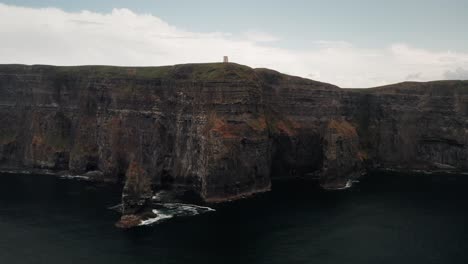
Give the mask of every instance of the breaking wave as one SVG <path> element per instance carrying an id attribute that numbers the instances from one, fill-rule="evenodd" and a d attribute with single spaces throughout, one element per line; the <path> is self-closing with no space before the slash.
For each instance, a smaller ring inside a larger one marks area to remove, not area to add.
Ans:
<path id="1" fill-rule="evenodd" d="M 194 205 L 190 204 L 174 203 L 162 203 L 158 204 L 155 204 L 156 209 L 155 207 L 152 211 L 157 217 L 147 219 L 141 222 L 139 226 L 153 225 L 169 219 L 171 218 L 193 216 L 209 212 L 215 211 L 215 209 L 208 207 Z"/>
<path id="2" fill-rule="evenodd" d="M 90 180 L 90 177 L 82 175 L 61 175 L 63 176 L 59 176 L 59 178 L 63 179 L 67 179 L 84 180 Z"/>

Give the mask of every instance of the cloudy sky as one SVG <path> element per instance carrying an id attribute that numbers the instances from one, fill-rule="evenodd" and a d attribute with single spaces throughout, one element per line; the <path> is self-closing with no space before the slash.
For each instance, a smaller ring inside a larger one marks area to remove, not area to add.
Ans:
<path id="1" fill-rule="evenodd" d="M 213 0 L 140 0 L 136 1 L 114 0 L 83 0 L 79 1 L 61 0 L 0 0 L 0 63 L 75 65 L 93 64 L 143 66 L 154 66 L 198 62 L 212 62 L 221 61 L 223 55 L 228 55 L 232 61 L 254 67 L 264 67 L 345 87 L 369 87 L 410 80 L 423 81 L 446 79 L 468 79 L 468 0 L 395 0 L 391 1 L 373 0 L 340 1 L 336 0 L 268 0 L 239 0 L 235 1 Z"/>

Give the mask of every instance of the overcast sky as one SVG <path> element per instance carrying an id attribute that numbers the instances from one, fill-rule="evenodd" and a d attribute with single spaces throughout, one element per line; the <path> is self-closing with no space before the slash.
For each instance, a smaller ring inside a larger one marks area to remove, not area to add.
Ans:
<path id="1" fill-rule="evenodd" d="M 333 0 L 244 1 L 202 0 L 141 0 L 135 1 L 113 0 L 83 0 L 79 1 L 59 0 L 38 1 L 34 0 L 0 0 L 0 63 L 72 65 L 95 64 L 141 66 L 154 66 L 198 62 L 208 62 L 221 61 L 223 55 L 228 55 L 232 61 L 254 67 L 265 67 L 345 87 L 369 87 L 410 80 L 423 81 L 446 79 L 468 79 L 468 1 L 464 0 L 396 0 L 390 1 L 368 0 L 341 1 Z"/>

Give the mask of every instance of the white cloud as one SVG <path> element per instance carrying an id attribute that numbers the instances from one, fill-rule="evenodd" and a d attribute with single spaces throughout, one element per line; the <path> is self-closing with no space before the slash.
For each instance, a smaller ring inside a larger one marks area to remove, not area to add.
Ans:
<path id="1" fill-rule="evenodd" d="M 447 71 L 444 73 L 444 77 L 447 79 L 452 80 L 468 80 L 468 70 L 466 70 L 460 67 L 452 71 Z"/>
<path id="2" fill-rule="evenodd" d="M 200 33 L 183 30 L 173 26 L 157 17 L 146 14 L 137 14 L 127 9 L 115 9 L 109 13 L 98 13 L 87 11 L 72 13 L 53 8 L 38 9 L 18 7 L 0 4 L 0 63 L 50 64 L 61 65 L 103 64 L 112 65 L 147 66 L 169 65 L 178 63 L 221 61 L 223 55 L 229 55 L 231 61 L 255 67 L 267 67 L 290 74 L 311 78 L 345 87 L 366 87 L 404 81 L 414 73 L 418 73 L 417 79 L 421 81 L 447 79 L 447 73 L 468 68 L 468 53 L 436 52 L 414 47 L 404 44 L 392 44 L 387 48 L 373 49 L 356 47 L 348 42 L 316 40 L 309 49 L 297 50 L 274 47 L 278 38 L 267 33 L 251 30 L 238 36 L 225 32 Z"/>
<path id="3" fill-rule="evenodd" d="M 275 42 L 279 40 L 279 38 L 275 36 L 265 32 L 253 30 L 249 30 L 244 33 L 243 36 L 244 37 L 248 40 L 255 42 Z"/>
<path id="4" fill-rule="evenodd" d="M 407 75 L 407 78 L 406 76 L 405 80 L 412 81 L 419 81 L 421 78 L 421 73 L 415 73 Z"/>

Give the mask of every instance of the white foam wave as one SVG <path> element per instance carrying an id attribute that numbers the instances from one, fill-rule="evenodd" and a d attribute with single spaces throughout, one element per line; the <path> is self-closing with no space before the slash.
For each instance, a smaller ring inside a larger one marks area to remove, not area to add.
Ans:
<path id="1" fill-rule="evenodd" d="M 72 179 L 85 180 L 89 180 L 90 178 L 91 177 L 80 175 L 63 175 L 59 177 L 62 179 Z"/>
<path id="2" fill-rule="evenodd" d="M 190 204 L 174 203 L 165 203 L 164 206 L 168 208 L 174 209 L 185 210 L 198 214 L 200 210 L 203 211 L 215 211 L 215 209 L 209 207 L 194 205 Z"/>
<path id="3" fill-rule="evenodd" d="M 345 190 L 351 188 L 353 185 L 353 181 L 351 180 L 349 180 L 347 181 L 345 186 L 340 188 L 336 188 L 335 190 Z"/>
<path id="4" fill-rule="evenodd" d="M 168 219 L 178 217 L 182 217 L 193 216 L 209 212 L 215 211 L 215 209 L 208 207 L 189 204 L 175 203 L 163 203 L 154 205 L 159 208 L 151 210 L 156 216 L 156 217 L 145 220 L 140 223 L 140 226 L 151 225 L 156 224 Z"/>
<path id="5" fill-rule="evenodd" d="M 153 210 L 153 213 L 157 215 L 156 217 L 147 219 L 147 220 L 142 221 L 139 225 L 142 226 L 155 224 L 162 221 L 163 220 L 168 219 L 173 217 L 173 215 L 165 214 L 164 214 L 157 210 Z"/>

